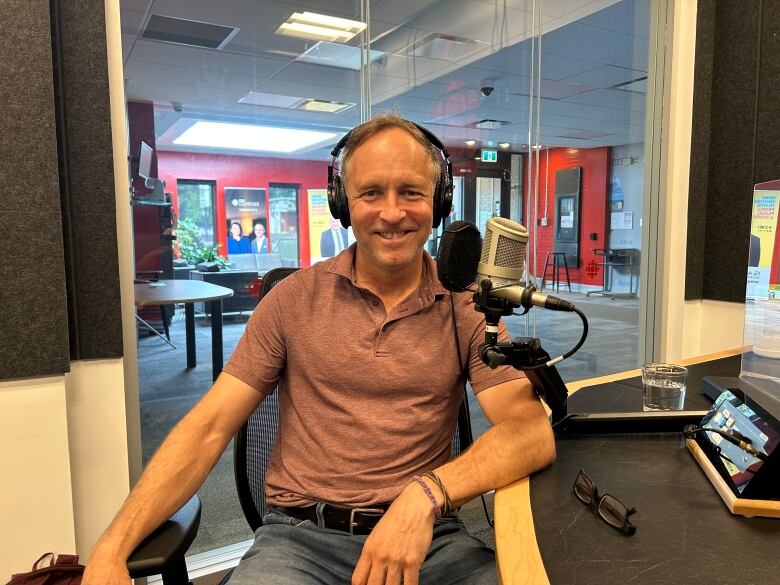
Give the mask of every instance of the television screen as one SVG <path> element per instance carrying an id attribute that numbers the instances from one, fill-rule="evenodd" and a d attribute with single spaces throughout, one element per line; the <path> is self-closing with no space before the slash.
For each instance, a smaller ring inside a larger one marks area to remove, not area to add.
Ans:
<path id="1" fill-rule="evenodd" d="M 140 144 L 138 174 L 141 178 L 146 179 L 150 178 L 151 172 L 151 165 L 153 149 L 143 141 Z"/>

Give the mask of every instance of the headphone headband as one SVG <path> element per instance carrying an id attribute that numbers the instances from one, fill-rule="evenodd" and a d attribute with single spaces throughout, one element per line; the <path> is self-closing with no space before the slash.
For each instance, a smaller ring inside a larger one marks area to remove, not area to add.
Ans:
<path id="1" fill-rule="evenodd" d="M 440 173 L 435 187 L 434 198 L 434 208 L 433 227 L 437 227 L 443 218 L 449 215 L 451 208 L 453 183 L 450 156 L 444 144 L 429 130 L 413 122 L 406 120 L 419 130 L 431 145 L 437 149 L 442 156 L 444 169 Z M 350 224 L 349 211 L 346 193 L 340 175 L 334 167 L 338 157 L 354 131 L 354 129 L 346 133 L 334 147 L 331 151 L 332 162 L 328 167 L 328 202 L 332 217 L 340 220 L 343 227 L 347 228 Z"/>

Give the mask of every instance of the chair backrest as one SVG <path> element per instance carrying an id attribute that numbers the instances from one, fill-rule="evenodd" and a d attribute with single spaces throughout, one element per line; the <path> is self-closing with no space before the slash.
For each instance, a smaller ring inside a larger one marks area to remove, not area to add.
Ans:
<path id="1" fill-rule="evenodd" d="M 265 474 L 275 440 L 279 419 L 278 389 L 263 401 L 239 431 L 234 439 L 234 472 L 237 491 L 242 510 L 253 532 L 261 526 L 263 517 L 267 511 L 264 487 Z M 459 410 L 458 424 L 452 440 L 452 455 L 457 456 L 473 442 L 467 401 L 465 395 Z M 260 301 L 271 288 L 298 269 L 294 268 L 276 268 L 268 272 L 263 278 Z"/>

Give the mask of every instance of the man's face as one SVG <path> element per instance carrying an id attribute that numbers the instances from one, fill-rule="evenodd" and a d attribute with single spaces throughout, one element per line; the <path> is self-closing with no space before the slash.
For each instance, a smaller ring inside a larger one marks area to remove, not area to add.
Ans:
<path id="1" fill-rule="evenodd" d="M 339 220 L 332 217 L 330 219 L 330 229 L 335 230 L 339 229 L 341 226 L 340 220 Z"/>
<path id="2" fill-rule="evenodd" d="M 432 204 L 434 187 L 429 154 L 411 135 L 399 128 L 389 128 L 368 139 L 355 150 L 349 162 L 347 191 L 351 222 L 358 247 L 359 258 L 375 269 L 391 271 L 410 265 L 421 258 L 424 245 L 431 231 L 433 215 Z"/>
<path id="3" fill-rule="evenodd" d="M 265 234 L 265 228 L 260 224 L 256 224 L 254 227 L 254 232 L 256 237 L 259 238 L 263 237 Z"/>

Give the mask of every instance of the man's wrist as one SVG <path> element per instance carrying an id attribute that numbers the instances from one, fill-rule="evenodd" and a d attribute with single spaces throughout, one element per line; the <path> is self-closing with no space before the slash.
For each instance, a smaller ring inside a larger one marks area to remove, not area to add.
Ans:
<path id="1" fill-rule="evenodd" d="M 410 484 L 418 493 L 422 493 L 425 497 L 432 512 L 435 518 L 440 518 L 442 515 L 442 509 L 443 499 L 436 486 L 421 476 L 414 476 L 412 484 Z"/>

